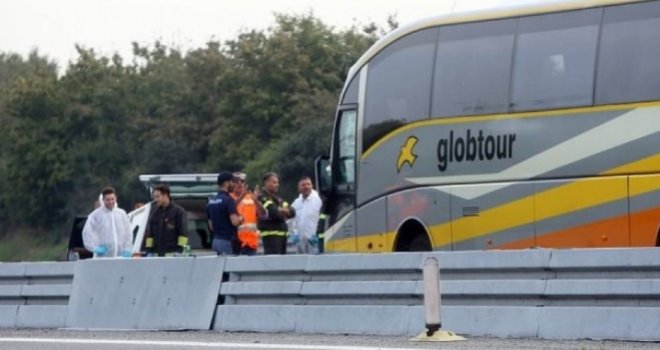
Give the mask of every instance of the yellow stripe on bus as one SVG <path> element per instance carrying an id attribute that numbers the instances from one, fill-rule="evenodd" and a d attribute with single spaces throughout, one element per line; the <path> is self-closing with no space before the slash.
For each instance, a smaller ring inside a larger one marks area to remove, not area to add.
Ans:
<path id="1" fill-rule="evenodd" d="M 596 206 L 602 204 L 626 198 L 627 196 L 627 177 L 615 177 L 613 178 L 593 178 L 575 181 L 563 186 L 536 194 L 535 202 L 537 204 L 535 208 L 536 220 L 539 221 Z"/>
<path id="2" fill-rule="evenodd" d="M 477 217 L 465 217 L 430 227 L 432 244 L 435 248 L 476 238 L 496 232 L 571 213 L 618 200 L 660 190 L 660 183 L 655 176 L 636 176 L 635 185 L 628 190 L 627 174 L 626 176 L 598 177 L 575 180 L 564 185 L 518 199 L 484 211 Z M 368 242 L 381 242 L 389 243 L 390 247 L 384 247 L 383 251 L 390 251 L 393 247 L 396 232 L 371 234 L 328 242 L 327 250 L 338 252 L 375 252 L 381 249 L 367 249 Z M 658 154 L 608 170 L 600 175 L 639 173 L 645 171 L 660 169 L 660 152 Z M 518 215 L 525 212 L 534 207 L 534 216 Z M 474 219 L 480 220 L 475 230 Z"/>
<path id="3" fill-rule="evenodd" d="M 478 217 L 463 217 L 449 222 L 431 227 L 431 232 L 445 232 L 450 229 L 452 233 L 451 237 L 445 234 L 439 237 L 434 235 L 432 241 L 438 246 L 442 246 L 454 243 L 479 237 L 494 232 L 512 228 L 529 223 L 534 221 L 533 217 L 524 217 L 516 219 L 518 213 L 526 211 L 534 206 L 534 194 L 482 212 Z M 479 224 L 475 229 L 474 220 L 479 220 Z"/>
<path id="4" fill-rule="evenodd" d="M 656 175 L 650 175 L 646 176 L 636 176 L 634 182 L 630 182 L 629 193 L 630 197 L 634 197 L 643 194 L 655 191 L 660 190 L 660 176 Z"/>
<path id="5" fill-rule="evenodd" d="M 618 174 L 636 174 L 652 172 L 656 172 L 660 171 L 660 153 L 656 154 L 618 167 L 614 168 L 602 173 L 603 175 Z"/>

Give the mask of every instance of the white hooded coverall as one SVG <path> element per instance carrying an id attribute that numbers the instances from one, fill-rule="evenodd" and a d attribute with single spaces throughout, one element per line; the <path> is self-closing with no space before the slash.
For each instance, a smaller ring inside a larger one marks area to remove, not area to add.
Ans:
<path id="1" fill-rule="evenodd" d="M 107 209 L 104 205 L 93 211 L 88 217 L 83 229 L 83 241 L 85 248 L 91 252 L 94 252 L 95 248 L 102 245 L 107 248 L 107 252 L 102 257 L 116 257 L 121 255 L 123 251 L 131 251 L 132 247 L 132 235 L 130 231 L 130 226 L 126 212 L 122 208 Z M 95 253 L 93 257 L 98 257 Z"/>

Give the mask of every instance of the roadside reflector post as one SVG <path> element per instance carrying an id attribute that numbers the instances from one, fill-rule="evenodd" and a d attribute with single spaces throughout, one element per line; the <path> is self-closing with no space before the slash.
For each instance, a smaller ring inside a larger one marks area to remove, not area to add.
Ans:
<path id="1" fill-rule="evenodd" d="M 424 289 L 424 309 L 426 330 L 414 338 L 410 339 L 412 341 L 454 341 L 465 340 L 465 338 L 457 335 L 453 332 L 445 330 L 441 330 L 441 302 L 440 279 L 440 274 L 439 263 L 437 259 L 433 257 L 429 257 L 425 259 L 422 270 Z"/>
<path id="2" fill-rule="evenodd" d="M 425 322 L 427 329 L 427 335 L 431 336 L 441 328 L 441 318 L 440 311 L 441 305 L 439 264 L 436 258 L 427 258 L 424 263 L 423 268 L 424 298 Z"/>

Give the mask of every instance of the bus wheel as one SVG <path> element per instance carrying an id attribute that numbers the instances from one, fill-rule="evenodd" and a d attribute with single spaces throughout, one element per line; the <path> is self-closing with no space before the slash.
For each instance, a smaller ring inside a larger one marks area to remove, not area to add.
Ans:
<path id="1" fill-rule="evenodd" d="M 659 226 L 658 232 L 656 238 L 656 247 L 660 247 L 660 228 Z"/>
<path id="2" fill-rule="evenodd" d="M 395 251 L 400 252 L 409 252 L 432 251 L 432 246 L 428 235 L 424 226 L 419 221 L 413 220 L 409 220 L 402 225 L 398 231 L 397 238 L 395 245 Z"/>
<path id="3" fill-rule="evenodd" d="M 408 251 L 412 252 L 416 252 L 431 251 L 432 249 L 431 244 L 426 234 L 424 234 L 416 236 L 410 244 Z"/>

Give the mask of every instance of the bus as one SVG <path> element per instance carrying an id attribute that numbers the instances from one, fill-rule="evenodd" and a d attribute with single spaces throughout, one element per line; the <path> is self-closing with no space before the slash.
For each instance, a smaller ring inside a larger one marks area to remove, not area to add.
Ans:
<path id="1" fill-rule="evenodd" d="M 351 68 L 338 102 L 330 154 L 316 160 L 316 184 L 324 199 L 328 225 L 324 235 L 326 252 L 373 252 L 495 249 L 659 246 L 660 217 L 660 1 L 589 1 L 563 1 L 436 16 L 396 29 L 374 44 Z"/>

